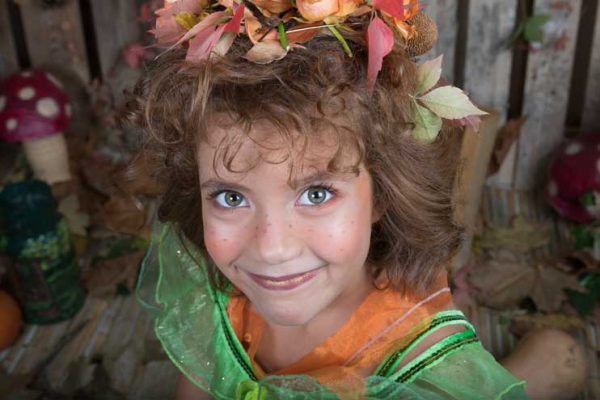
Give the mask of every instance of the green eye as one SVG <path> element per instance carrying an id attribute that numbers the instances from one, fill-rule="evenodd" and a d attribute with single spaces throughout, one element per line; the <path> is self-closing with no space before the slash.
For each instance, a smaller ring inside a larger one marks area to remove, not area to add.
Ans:
<path id="1" fill-rule="evenodd" d="M 299 203 L 302 205 L 319 205 L 324 203 L 330 200 L 333 196 L 332 191 L 327 189 L 327 188 L 316 186 L 308 189 L 303 192 L 300 198 Z"/>
<path id="2" fill-rule="evenodd" d="M 308 199 L 311 203 L 316 204 L 320 204 L 326 200 L 327 194 L 325 190 L 326 189 L 318 188 L 312 188 L 314 189 L 309 189 L 307 193 Z"/>
<path id="3" fill-rule="evenodd" d="M 215 196 L 215 201 L 221 206 L 227 208 L 235 208 L 246 205 L 246 201 L 243 195 L 237 192 L 233 191 L 224 191 Z"/>

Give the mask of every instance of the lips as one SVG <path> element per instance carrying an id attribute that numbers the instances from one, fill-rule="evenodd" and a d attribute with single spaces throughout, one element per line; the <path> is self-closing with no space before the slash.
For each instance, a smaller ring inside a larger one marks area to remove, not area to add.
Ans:
<path id="1" fill-rule="evenodd" d="M 290 290 L 300 286 L 311 280 L 321 271 L 322 267 L 320 267 L 306 272 L 278 277 L 269 277 L 248 272 L 248 275 L 259 285 L 264 288 L 271 290 Z"/>

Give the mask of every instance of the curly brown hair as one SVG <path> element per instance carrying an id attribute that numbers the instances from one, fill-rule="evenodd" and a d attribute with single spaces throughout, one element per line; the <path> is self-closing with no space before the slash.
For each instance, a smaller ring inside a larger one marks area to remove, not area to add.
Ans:
<path id="1" fill-rule="evenodd" d="M 242 58 L 251 44 L 239 38 L 225 57 L 193 65 L 185 64 L 185 49 L 174 50 L 159 56 L 136 86 L 130 106 L 130 118 L 146 132 L 142 150 L 145 172 L 149 171 L 164 187 L 158 214 L 161 221 L 175 223 L 183 234 L 205 252 L 197 161 L 197 146 L 201 140 L 206 140 L 212 116 L 223 112 L 248 134 L 256 122 L 268 121 L 290 141 L 308 141 L 326 127 L 337 134 L 338 151 L 329 164 L 329 170 L 336 171 L 350 167 L 340 162 L 348 150 L 359 156 L 353 170 L 362 162 L 372 177 L 375 209 L 382 215 L 373 226 L 367 266 L 373 281 L 384 273 L 390 285 L 400 290 L 408 288 L 417 292 L 425 291 L 457 250 L 462 231 L 453 218 L 452 191 L 457 167 L 461 130 L 445 127 L 433 143 L 424 143 L 413 138 L 411 95 L 416 87 L 416 65 L 399 47 L 386 56 L 372 95 L 366 89 L 367 48 L 360 40 L 350 41 L 354 57 L 348 57 L 334 38 L 318 37 L 289 53 L 285 58 L 267 65 L 258 65 Z M 229 168 L 242 140 L 235 138 L 223 146 L 222 160 Z M 211 277 L 219 288 L 224 279 L 213 265 Z"/>

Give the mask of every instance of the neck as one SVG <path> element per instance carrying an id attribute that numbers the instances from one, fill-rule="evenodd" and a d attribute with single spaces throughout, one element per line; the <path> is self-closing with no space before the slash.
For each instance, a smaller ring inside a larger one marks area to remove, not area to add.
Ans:
<path id="1" fill-rule="evenodd" d="M 285 326 L 273 324 L 266 320 L 261 340 L 256 356 L 258 361 L 266 372 L 272 372 L 286 367 L 299 360 L 328 338 L 337 332 L 350 318 L 354 312 L 358 308 L 373 289 L 369 279 L 365 277 L 362 283 L 342 293 L 325 309 L 305 324 L 297 326 Z"/>

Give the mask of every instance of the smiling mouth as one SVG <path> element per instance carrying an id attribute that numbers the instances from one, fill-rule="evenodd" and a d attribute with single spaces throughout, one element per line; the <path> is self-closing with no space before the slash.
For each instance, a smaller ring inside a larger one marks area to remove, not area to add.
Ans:
<path id="1" fill-rule="evenodd" d="M 248 275 L 259 285 L 264 288 L 271 290 L 290 290 L 300 286 L 314 278 L 321 271 L 323 267 L 319 267 L 306 272 L 280 277 L 268 277 L 247 272 Z"/>

